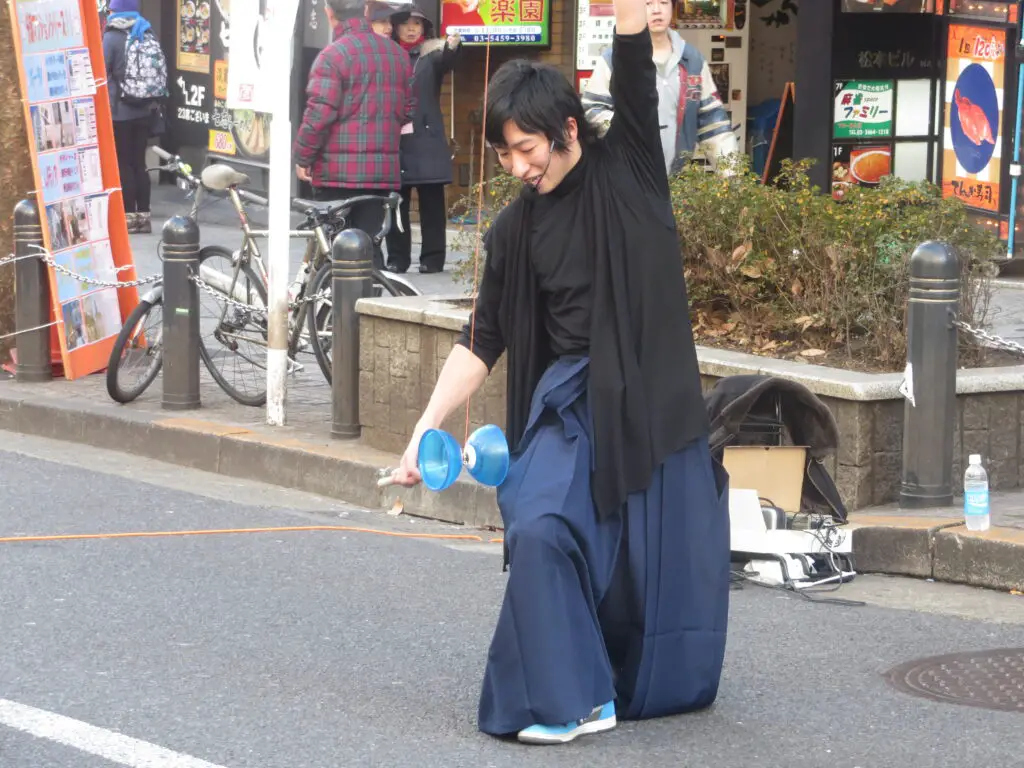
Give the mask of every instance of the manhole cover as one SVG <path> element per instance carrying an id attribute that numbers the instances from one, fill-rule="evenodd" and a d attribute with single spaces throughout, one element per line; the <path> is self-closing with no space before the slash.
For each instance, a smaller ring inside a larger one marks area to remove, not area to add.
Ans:
<path id="1" fill-rule="evenodd" d="M 910 694 L 938 701 L 997 710 L 1024 712 L 1024 647 L 959 653 L 920 659 L 899 665 L 885 673 L 886 680 L 897 689 Z"/>

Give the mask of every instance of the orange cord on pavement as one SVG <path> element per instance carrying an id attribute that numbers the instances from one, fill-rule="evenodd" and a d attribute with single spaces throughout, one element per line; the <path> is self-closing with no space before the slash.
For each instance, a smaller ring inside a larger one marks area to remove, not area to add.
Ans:
<path id="1" fill-rule="evenodd" d="M 167 537 L 249 533 L 265 533 L 311 531 L 342 531 L 373 534 L 401 538 L 445 540 L 459 540 L 483 542 L 483 538 L 477 535 L 467 534 L 437 534 L 397 532 L 348 526 L 328 526 L 303 526 L 175 531 L 103 533 L 0 537 L 0 543 L 55 541 L 68 540 L 128 538 Z M 496 543 L 493 538 L 490 543 Z"/>

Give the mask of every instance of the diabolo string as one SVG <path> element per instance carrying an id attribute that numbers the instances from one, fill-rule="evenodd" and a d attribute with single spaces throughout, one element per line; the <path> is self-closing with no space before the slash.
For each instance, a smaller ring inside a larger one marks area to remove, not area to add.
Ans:
<path id="1" fill-rule="evenodd" d="M 485 70 L 482 114 L 480 132 L 481 133 L 478 193 L 478 203 L 476 219 L 476 232 L 474 256 L 473 292 L 470 320 L 470 350 L 475 352 L 475 329 L 476 309 L 479 287 L 479 265 L 480 259 L 484 178 L 484 168 L 488 93 L 491 39 L 488 35 L 485 51 Z M 463 445 L 465 449 L 470 433 L 470 405 L 472 394 L 466 399 L 465 414 L 465 425 Z"/>

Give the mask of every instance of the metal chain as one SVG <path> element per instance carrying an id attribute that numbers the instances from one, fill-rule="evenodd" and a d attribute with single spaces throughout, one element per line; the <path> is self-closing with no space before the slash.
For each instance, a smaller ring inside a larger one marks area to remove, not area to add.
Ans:
<path id="1" fill-rule="evenodd" d="M 162 279 L 162 275 L 157 275 L 133 281 L 122 282 L 120 281 L 104 281 L 79 274 L 57 263 L 51 254 L 43 252 L 39 257 L 46 263 L 59 272 L 77 281 L 92 285 L 104 287 L 123 288 L 142 286 L 156 282 Z"/>
<path id="2" fill-rule="evenodd" d="M 18 336 L 18 335 L 28 333 L 63 324 L 63 319 L 51 322 L 31 328 L 23 329 L 2 335 L 0 335 L 0 341 Z"/>
<path id="3" fill-rule="evenodd" d="M 953 320 L 952 325 L 972 338 L 988 348 L 999 349 L 1024 356 L 1024 345 L 1000 337 L 990 333 L 982 329 L 975 328 L 963 321 L 957 320 Z"/>
<path id="4" fill-rule="evenodd" d="M 3 266 L 7 264 L 14 263 L 18 261 L 33 258 L 38 258 L 37 254 L 30 254 L 18 256 L 12 254 L 0 260 L 0 266 Z"/>
<path id="5" fill-rule="evenodd" d="M 267 318 L 269 310 L 263 307 L 258 307 L 238 300 L 211 286 L 195 274 L 190 274 L 190 279 L 202 290 L 220 301 L 238 309 L 254 313 Z M 325 290 L 313 296 L 309 296 L 297 301 L 290 301 L 287 308 L 292 311 L 300 307 L 314 302 L 331 298 L 331 292 Z"/>

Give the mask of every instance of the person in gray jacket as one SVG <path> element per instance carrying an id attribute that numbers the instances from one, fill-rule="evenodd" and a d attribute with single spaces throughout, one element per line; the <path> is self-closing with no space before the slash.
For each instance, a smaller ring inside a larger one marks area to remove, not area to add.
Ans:
<path id="1" fill-rule="evenodd" d="M 731 118 L 718 93 L 708 63 L 697 48 L 687 43 L 669 26 L 677 0 L 649 0 L 647 4 L 648 26 L 652 39 L 659 97 L 659 114 L 663 153 L 669 176 L 680 171 L 688 157 L 703 153 L 711 167 L 718 167 L 719 161 L 739 151 L 737 137 L 732 128 Z M 611 47 L 603 52 L 581 96 L 588 121 L 603 135 L 611 121 L 615 109 L 610 94 L 611 66 Z"/>
<path id="2" fill-rule="evenodd" d="M 119 84 L 124 79 L 126 68 L 126 46 L 130 38 L 140 39 L 151 30 L 151 25 L 139 12 L 139 0 L 111 0 L 109 4 L 110 15 L 107 19 L 103 39 L 103 49 L 122 194 L 129 233 L 151 233 L 152 229 L 150 208 L 151 184 L 146 167 L 146 153 L 148 142 L 154 128 L 154 111 L 159 105 L 127 103 L 121 98 Z"/>
<path id="3" fill-rule="evenodd" d="M 391 17 L 394 39 L 409 53 L 413 67 L 413 87 L 418 101 L 413 121 L 403 129 L 400 146 L 402 183 L 400 213 L 404 232 L 393 226 L 387 238 L 388 270 L 404 274 L 411 265 L 410 199 L 413 189 L 417 192 L 422 239 L 419 268 L 420 273 L 437 273 L 443 271 L 447 248 L 446 236 L 447 214 L 445 186 L 453 181 L 452 154 L 445 133 L 440 101 L 444 75 L 454 67 L 461 40 L 456 34 L 443 40 L 433 38 L 433 25 L 424 13 L 412 3 Z"/>

